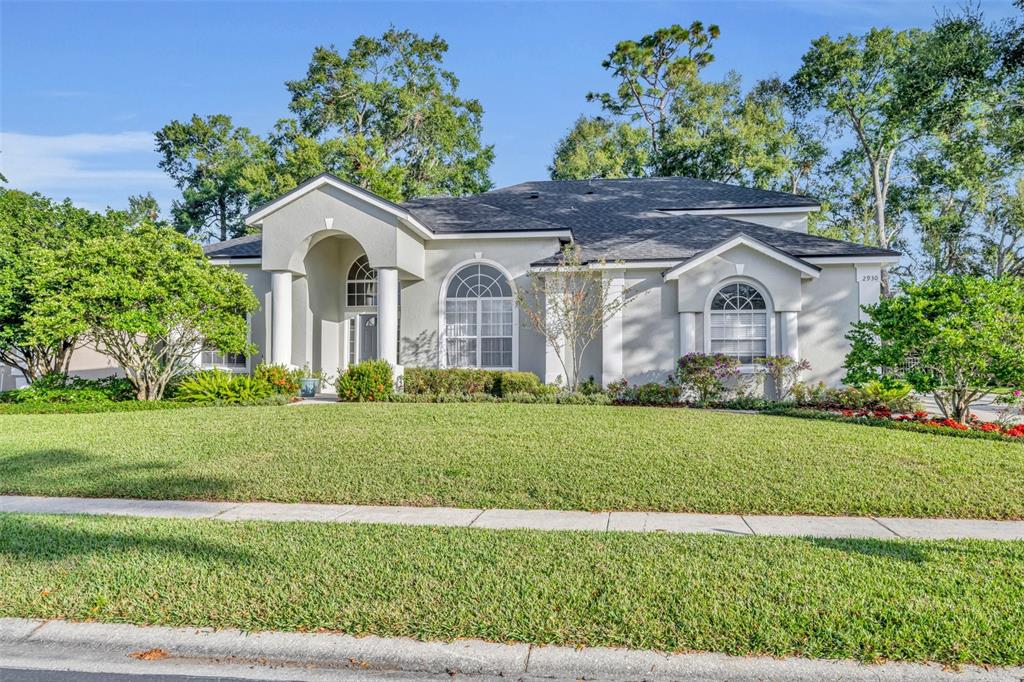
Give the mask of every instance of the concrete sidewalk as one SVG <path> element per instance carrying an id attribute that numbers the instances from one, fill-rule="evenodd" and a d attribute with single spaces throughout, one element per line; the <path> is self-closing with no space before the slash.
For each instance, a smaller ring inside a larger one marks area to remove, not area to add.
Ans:
<path id="1" fill-rule="evenodd" d="M 355 672 L 377 679 L 406 679 L 409 675 L 434 676 L 438 679 L 575 680 L 887 680 L 1019 680 L 1024 678 L 1024 668 L 984 668 L 967 665 L 957 672 L 936 664 L 889 663 L 864 664 L 853 661 L 731 656 L 707 653 L 674 654 L 609 648 L 583 648 L 492 643 L 480 640 L 458 640 L 454 642 L 427 642 L 403 638 L 360 637 L 327 633 L 247 633 L 239 631 L 13 619 L 0 619 L 0 669 L 70 670 L 91 673 L 169 674 L 232 677 L 249 680 L 350 680 Z"/>
<path id="2" fill-rule="evenodd" d="M 723 515 L 649 512 L 600 512 L 432 507 L 338 505 L 144 500 L 108 498 L 40 497 L 0 495 L 0 512 L 108 515 L 149 517 L 214 519 L 224 521 L 260 520 L 269 521 L 304 521 L 513 529 L 693 533 L 772 536 L 805 536 L 831 538 L 879 538 L 1024 540 L 1024 521 L 805 516 Z"/>

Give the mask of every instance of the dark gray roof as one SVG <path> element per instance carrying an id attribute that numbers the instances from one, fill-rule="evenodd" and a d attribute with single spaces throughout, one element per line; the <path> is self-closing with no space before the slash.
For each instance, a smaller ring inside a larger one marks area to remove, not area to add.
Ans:
<path id="1" fill-rule="evenodd" d="M 204 248 L 205 254 L 211 258 L 259 258 L 262 254 L 262 234 L 253 234 L 209 245 Z"/>
<path id="2" fill-rule="evenodd" d="M 742 233 L 796 257 L 835 256 L 880 256 L 899 255 L 895 252 L 712 215 L 665 213 L 670 210 L 814 208 L 818 200 L 805 196 L 747 188 L 696 179 L 672 177 L 639 179 L 529 182 L 466 197 L 426 197 L 400 205 L 434 233 L 514 232 L 525 231 L 571 231 L 572 237 L 582 248 L 585 261 L 601 259 L 630 261 L 687 259 Z M 259 236 L 250 236 L 206 247 L 208 256 L 247 257 L 260 255 Z M 549 264 L 557 261 L 558 253 L 536 263 Z"/>

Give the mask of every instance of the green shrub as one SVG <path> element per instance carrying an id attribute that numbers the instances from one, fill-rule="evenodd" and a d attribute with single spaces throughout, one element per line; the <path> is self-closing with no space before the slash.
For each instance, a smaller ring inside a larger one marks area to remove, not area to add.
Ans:
<path id="1" fill-rule="evenodd" d="M 253 379 L 267 383 L 273 393 L 282 394 L 288 396 L 297 396 L 300 389 L 300 380 L 305 373 L 303 370 L 293 369 L 283 365 L 275 364 L 260 364 L 254 369 Z"/>
<path id="2" fill-rule="evenodd" d="M 885 381 L 872 380 L 859 387 L 829 388 L 822 382 L 809 386 L 800 382 L 792 387 L 792 397 L 798 406 L 825 410 L 844 409 L 886 409 L 895 413 L 911 413 L 918 408 L 910 386 L 904 382 L 891 380 Z"/>
<path id="3" fill-rule="evenodd" d="M 116 402 L 134 400 L 135 391 L 129 380 L 114 376 L 98 379 L 86 379 L 68 376 L 58 373 L 50 373 L 38 379 L 26 388 L 0 393 L 0 403 L 66 404 Z"/>
<path id="4" fill-rule="evenodd" d="M 539 394 L 542 390 L 542 384 L 538 376 L 532 372 L 512 371 L 500 372 L 498 394 L 502 397 L 507 397 L 513 394 L 522 393 L 527 393 L 533 395 Z"/>
<path id="5" fill-rule="evenodd" d="M 187 377 L 177 385 L 174 399 L 179 401 L 205 404 L 248 405 L 259 404 L 276 393 L 268 381 L 242 374 L 234 374 L 227 371 L 215 369 L 197 372 Z"/>
<path id="6" fill-rule="evenodd" d="M 336 381 L 336 388 L 339 400 L 352 402 L 375 401 L 387 401 L 394 393 L 394 385 L 393 372 L 391 365 L 385 360 L 368 360 L 354 365 L 350 365 L 346 372 L 340 375 Z"/>
<path id="7" fill-rule="evenodd" d="M 483 393 L 498 397 L 503 397 L 516 393 L 529 393 L 537 395 L 550 390 L 557 391 L 557 387 L 546 387 L 534 373 L 530 372 L 490 370 L 466 368 L 407 368 L 403 378 L 403 390 L 405 394 L 452 395 L 471 395 Z"/>
<path id="8" fill-rule="evenodd" d="M 666 405 L 678 403 L 681 395 L 681 387 L 673 382 L 662 384 L 654 382 L 647 383 L 640 385 L 630 385 L 626 378 L 608 385 L 608 401 L 623 404 L 650 405 Z"/>
<path id="9" fill-rule="evenodd" d="M 503 372 L 490 370 L 453 368 L 449 369 L 407 368 L 403 377 L 403 389 L 406 393 L 449 394 L 466 394 L 483 393 L 498 394 L 500 376 Z"/>

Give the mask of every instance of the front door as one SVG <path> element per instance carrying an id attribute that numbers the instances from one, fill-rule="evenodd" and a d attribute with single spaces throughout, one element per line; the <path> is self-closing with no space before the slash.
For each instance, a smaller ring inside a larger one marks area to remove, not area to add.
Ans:
<path id="1" fill-rule="evenodd" d="M 378 357 L 377 320 L 377 314 L 359 314 L 357 317 L 357 332 L 359 336 L 357 357 L 359 362 L 366 360 L 376 359 Z"/>

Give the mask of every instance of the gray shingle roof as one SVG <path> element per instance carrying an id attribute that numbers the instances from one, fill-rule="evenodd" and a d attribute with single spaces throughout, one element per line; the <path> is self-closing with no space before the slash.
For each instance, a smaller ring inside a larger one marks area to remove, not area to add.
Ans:
<path id="1" fill-rule="evenodd" d="M 600 259 L 629 261 L 686 259 L 742 233 L 796 257 L 833 256 L 887 256 L 899 253 L 713 215 L 669 214 L 665 210 L 792 208 L 813 208 L 819 204 L 815 199 L 798 195 L 754 189 L 689 178 L 661 178 L 581 181 L 546 181 L 528 182 L 467 197 L 428 197 L 410 201 L 401 205 L 434 233 L 450 233 L 542 231 L 570 231 L 588 261 Z M 259 234 L 208 246 L 205 253 L 219 257 L 250 257 L 260 255 Z M 558 253 L 536 263 L 547 264 L 557 261 Z"/>
<path id="2" fill-rule="evenodd" d="M 262 234 L 253 234 L 212 244 L 204 247 L 205 254 L 211 258 L 259 258 L 262 254 Z"/>

